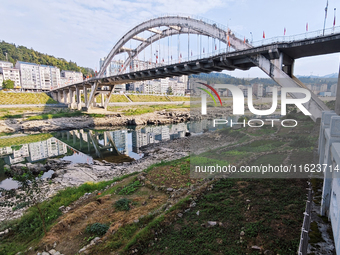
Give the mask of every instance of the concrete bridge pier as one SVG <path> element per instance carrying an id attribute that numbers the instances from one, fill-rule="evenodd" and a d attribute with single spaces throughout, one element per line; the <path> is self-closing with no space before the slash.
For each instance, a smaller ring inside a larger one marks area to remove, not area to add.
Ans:
<path id="1" fill-rule="evenodd" d="M 80 110 L 82 109 L 82 105 L 80 92 L 80 88 L 77 86 L 76 87 L 76 99 L 77 109 Z"/>

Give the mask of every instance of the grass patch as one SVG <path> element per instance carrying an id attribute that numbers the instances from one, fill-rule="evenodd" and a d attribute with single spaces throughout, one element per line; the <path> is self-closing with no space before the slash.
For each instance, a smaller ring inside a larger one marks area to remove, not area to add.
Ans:
<path id="1" fill-rule="evenodd" d="M 10 93 L 0 92 L 0 105 L 4 105 L 23 104 L 58 104 L 58 102 L 54 100 L 46 94 L 44 93 Z"/>
<path id="2" fill-rule="evenodd" d="M 54 136 L 53 135 L 52 133 L 40 133 L 42 134 L 38 134 L 32 135 L 22 136 L 10 138 L 6 138 L 0 139 L 0 147 L 9 147 L 11 146 L 24 144 L 37 142 L 46 140 Z"/>
<path id="3" fill-rule="evenodd" d="M 180 96 L 168 96 L 171 101 L 190 101 L 190 97 Z"/>
<path id="4" fill-rule="evenodd" d="M 156 105 L 144 106 L 146 105 L 135 107 L 129 107 L 127 110 L 126 107 L 122 108 L 121 107 L 115 108 L 107 108 L 110 110 L 122 110 L 122 113 L 127 116 L 138 115 L 144 114 L 147 113 L 151 113 L 157 111 L 175 109 L 187 108 L 191 107 L 189 105 L 179 104 L 177 105 Z"/>
<path id="5" fill-rule="evenodd" d="M 43 114 L 35 116 L 28 117 L 27 120 L 41 120 L 57 118 L 68 117 L 74 117 L 83 116 L 84 114 L 83 112 L 79 111 L 75 111 L 73 112 L 63 112 L 52 114 Z"/>
<path id="6" fill-rule="evenodd" d="M 32 207 L 27 210 L 23 217 L 10 223 L 6 222 L 0 222 L 0 229 L 3 224 L 11 227 L 13 231 L 11 235 L 1 241 L 0 246 L 0 255 L 4 254 L 8 255 L 15 254 L 19 251 L 21 251 L 38 242 L 42 237 L 42 233 L 43 233 L 41 221 L 37 209 Z M 135 174 L 135 173 L 115 178 L 113 180 L 96 183 L 87 183 L 83 184 L 78 187 L 69 187 L 64 190 L 60 191 L 48 201 L 43 202 L 40 207 L 44 213 L 46 225 L 48 230 L 55 224 L 55 220 L 62 214 L 58 208 L 61 206 L 67 206 L 78 199 L 86 193 L 89 193 L 103 189 L 114 182 L 120 181 Z"/>
<path id="7" fill-rule="evenodd" d="M 292 254 L 297 250 L 299 243 L 300 228 L 303 217 L 306 182 L 305 180 L 285 180 L 279 179 L 253 180 L 223 179 L 216 182 L 212 191 L 207 192 L 197 203 L 195 208 L 187 212 L 180 218 L 163 228 L 161 224 L 164 219 L 155 220 L 155 227 L 136 236 L 136 240 L 132 242 L 141 254 L 228 254 L 232 255 L 245 254 L 256 254 L 248 247 L 254 245 L 262 246 L 264 250 L 270 250 L 276 254 Z M 216 221 L 221 223 L 214 227 L 204 227 L 207 221 Z M 161 227 L 163 233 L 156 236 L 158 240 L 154 240 L 152 233 L 158 232 Z M 240 231 L 246 232 L 242 242 L 240 242 Z M 290 213 L 287 215 L 288 207 Z"/>
<path id="8" fill-rule="evenodd" d="M 168 102 L 170 101 L 166 96 L 162 96 L 144 95 L 134 95 L 130 94 L 132 95 L 127 95 L 130 99 L 131 101 L 136 102 Z"/>

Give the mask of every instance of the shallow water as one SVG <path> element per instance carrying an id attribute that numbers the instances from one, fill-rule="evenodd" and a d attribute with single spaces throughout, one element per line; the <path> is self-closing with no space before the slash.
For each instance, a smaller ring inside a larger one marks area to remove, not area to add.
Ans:
<path id="1" fill-rule="evenodd" d="M 128 162 L 142 158 L 144 155 L 140 150 L 141 147 L 152 143 L 157 143 L 183 137 L 189 132 L 192 134 L 199 134 L 209 130 L 215 130 L 212 121 L 203 120 L 199 122 L 191 122 L 156 126 L 130 127 L 123 127 L 113 130 L 96 130 L 84 129 L 55 132 L 51 138 L 27 144 L 17 145 L 10 147 L 0 148 L 0 188 L 7 189 L 17 188 L 17 182 L 7 177 L 4 173 L 4 165 L 9 165 L 21 163 L 45 163 L 48 158 L 55 158 L 71 161 L 72 164 L 79 163 L 84 163 L 93 164 L 93 160 L 103 160 L 116 163 Z M 52 169 L 43 175 L 43 178 L 49 178 L 53 173 Z M 226 126 L 220 126 L 217 128 L 222 128 Z"/>

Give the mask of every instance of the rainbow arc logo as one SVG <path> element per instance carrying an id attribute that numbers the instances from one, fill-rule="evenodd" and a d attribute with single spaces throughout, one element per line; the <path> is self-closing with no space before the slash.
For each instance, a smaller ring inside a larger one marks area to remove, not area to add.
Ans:
<path id="1" fill-rule="evenodd" d="M 211 86 L 207 84 L 200 82 L 198 82 L 198 83 L 203 85 L 210 89 L 217 97 L 222 107 L 222 102 L 220 97 L 215 89 Z M 200 87 L 197 88 L 207 93 L 213 100 L 215 104 L 216 105 L 217 105 L 216 101 L 211 92 L 206 89 L 202 88 L 198 88 Z"/>

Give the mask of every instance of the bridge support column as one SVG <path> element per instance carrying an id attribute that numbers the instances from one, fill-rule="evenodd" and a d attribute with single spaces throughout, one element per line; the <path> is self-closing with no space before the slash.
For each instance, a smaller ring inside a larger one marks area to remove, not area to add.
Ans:
<path id="1" fill-rule="evenodd" d="M 105 108 L 104 103 L 105 98 L 104 100 L 104 94 L 101 94 L 101 106 Z"/>
<path id="2" fill-rule="evenodd" d="M 80 93 L 80 89 L 77 85 L 76 90 L 76 99 L 77 109 L 80 110 L 82 109 L 82 105 Z"/>
<path id="3" fill-rule="evenodd" d="M 112 85 L 112 87 L 108 95 L 107 96 L 107 97 L 104 104 L 104 109 L 107 110 L 108 105 L 110 101 L 111 95 L 113 93 L 115 86 L 116 85 Z"/>
<path id="4" fill-rule="evenodd" d="M 71 88 L 69 88 L 69 99 L 68 97 L 69 103 L 69 107 L 72 109 L 74 109 L 73 105 L 74 107 L 74 94 Z"/>
<path id="5" fill-rule="evenodd" d="M 91 87 L 91 92 L 89 98 L 89 99 L 86 105 L 87 110 L 89 110 L 91 108 L 92 104 L 96 103 L 95 102 L 95 94 L 97 90 L 99 83 L 97 80 Z"/>
<path id="6" fill-rule="evenodd" d="M 85 108 L 87 105 L 88 100 L 87 93 L 87 89 L 85 85 L 83 87 L 83 92 L 84 96 Z"/>
<path id="7" fill-rule="evenodd" d="M 255 57 L 251 57 L 252 62 L 262 70 L 270 77 L 282 87 L 303 88 L 307 89 L 305 85 L 294 76 L 290 77 L 287 73 L 283 71 L 281 67 L 275 65 L 268 59 L 260 54 Z M 303 104 L 306 108 L 312 114 L 311 117 L 314 121 L 321 118 L 323 111 L 327 111 L 330 109 L 313 93 L 311 93 L 311 100 L 307 103 Z M 300 93 L 289 93 L 294 98 L 302 98 L 305 96 Z M 291 65 L 291 72 L 293 67 Z"/>
<path id="8" fill-rule="evenodd" d="M 64 89 L 63 91 L 63 95 L 64 99 L 63 97 L 64 101 L 63 99 L 64 103 L 64 104 L 68 104 L 69 102 L 69 94 L 68 90 Z"/>
<path id="9" fill-rule="evenodd" d="M 57 97 L 57 101 L 61 103 L 62 101 L 62 91 L 58 90 L 57 95 L 58 93 Z"/>

